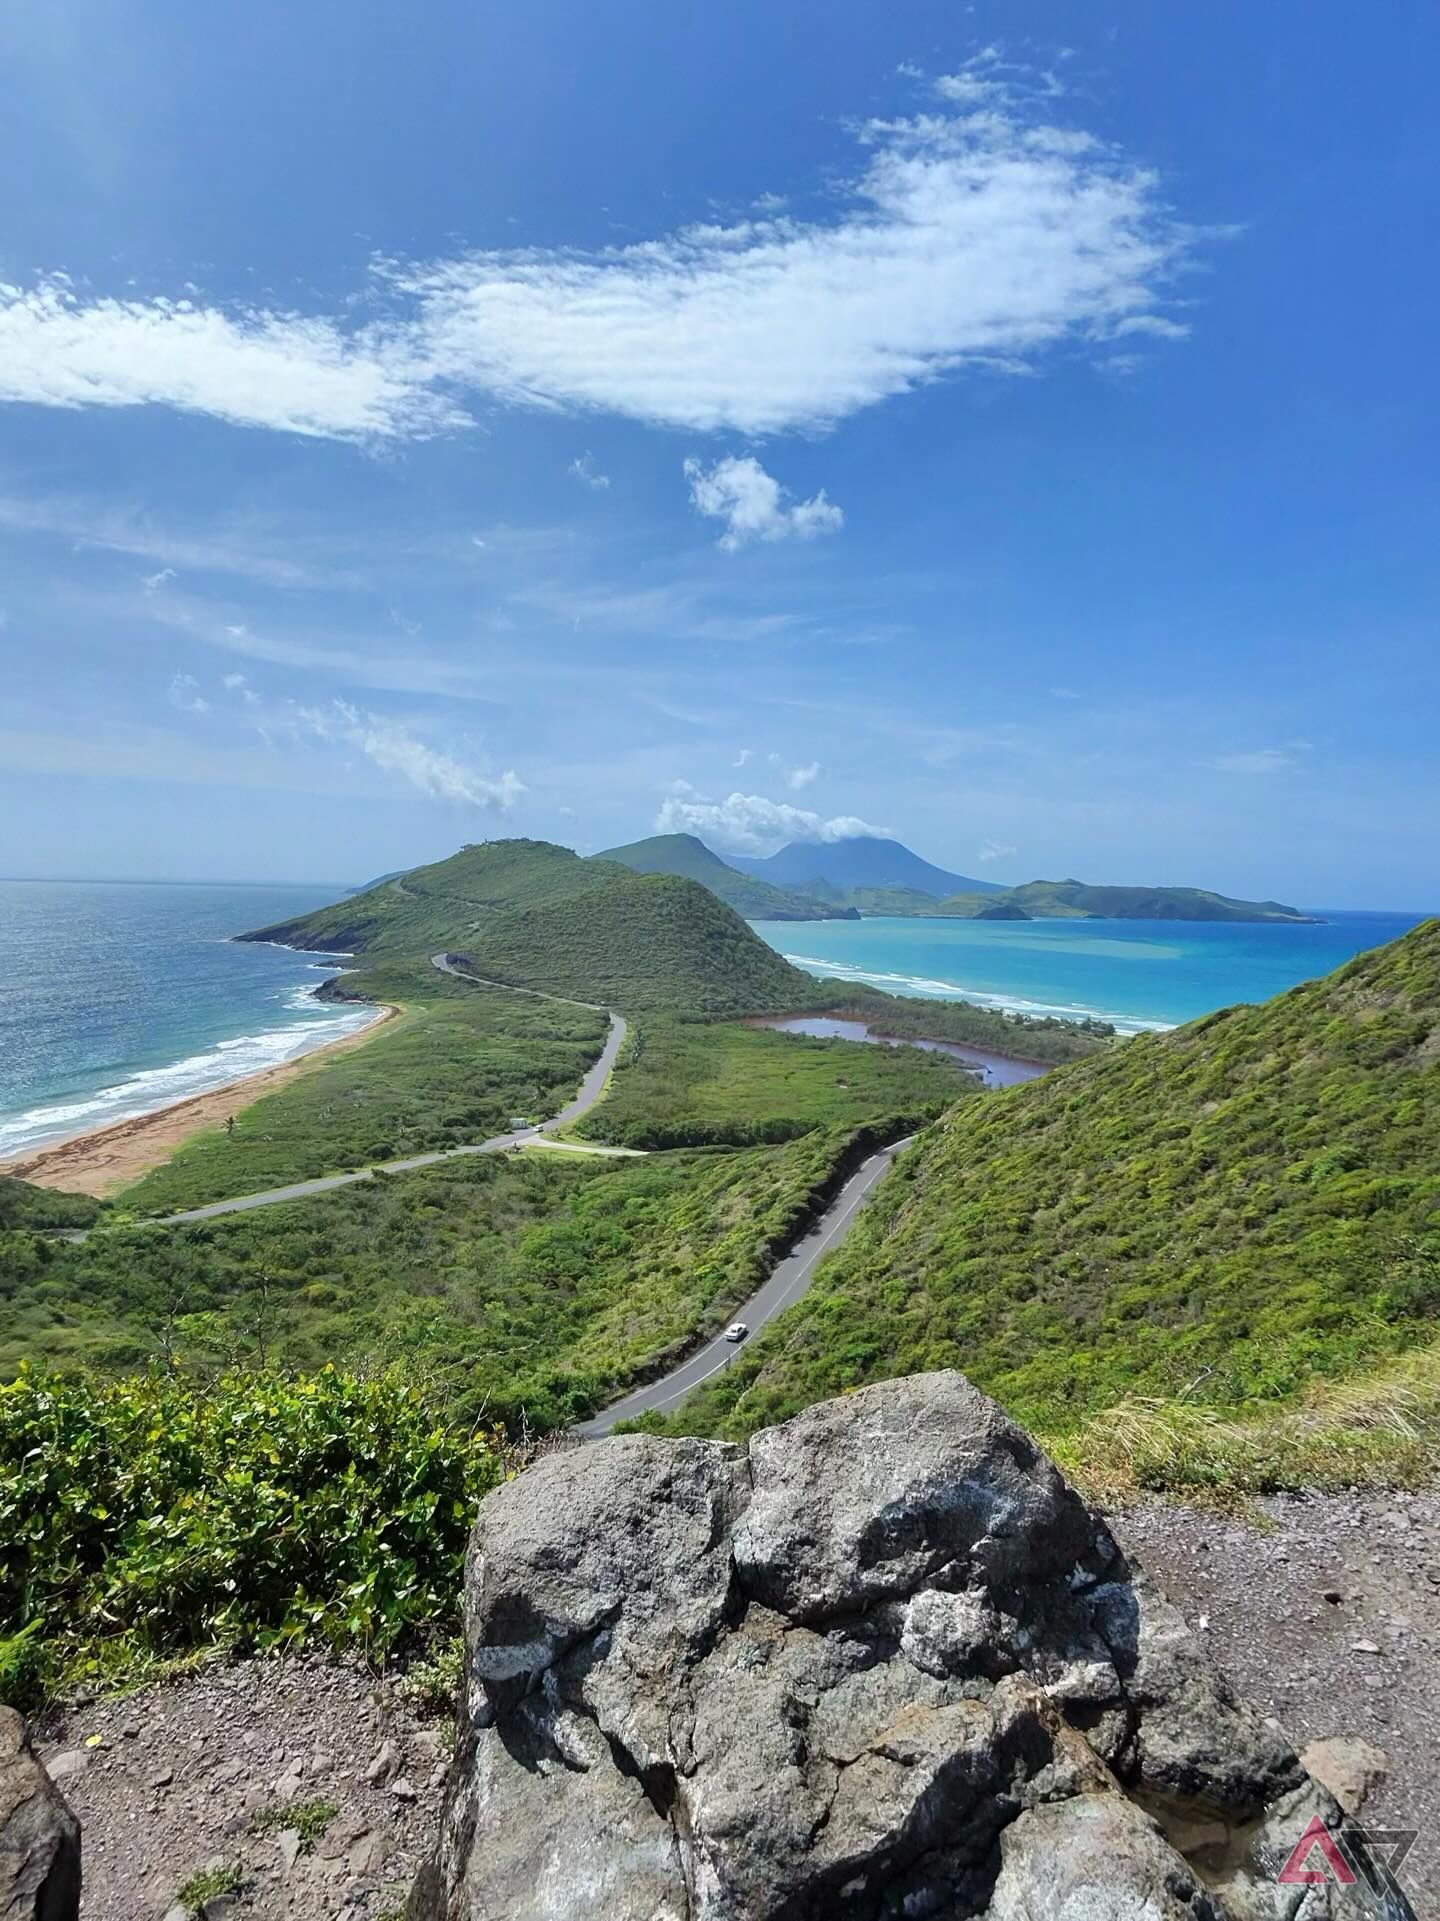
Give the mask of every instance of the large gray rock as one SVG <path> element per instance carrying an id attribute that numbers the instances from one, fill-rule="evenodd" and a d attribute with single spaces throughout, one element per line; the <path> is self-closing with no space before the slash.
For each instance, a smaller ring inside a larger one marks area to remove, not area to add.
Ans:
<path id="1" fill-rule="evenodd" d="M 0 1921 L 77 1921 L 81 1886 L 79 1825 L 32 1750 L 19 1714 L 0 1705 Z"/>
<path id="2" fill-rule="evenodd" d="M 481 1507 L 467 1566 L 468 1697 L 439 1846 L 410 1898 L 411 1921 L 947 1921 L 983 1915 L 1006 1921 L 1268 1921 L 1381 1914 L 1363 1892 L 1277 1887 L 1277 1870 L 1313 1813 L 1335 1827 L 1344 1817 L 1283 1740 L 1230 1692 L 1180 1618 L 1029 1439 L 961 1376 L 951 1373 L 898 1380 L 813 1409 L 737 1447 L 626 1436 L 551 1457 L 492 1494 Z"/>

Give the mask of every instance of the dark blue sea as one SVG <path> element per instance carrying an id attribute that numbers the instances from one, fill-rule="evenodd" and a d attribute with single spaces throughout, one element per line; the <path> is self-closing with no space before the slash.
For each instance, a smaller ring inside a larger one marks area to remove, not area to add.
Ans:
<path id="1" fill-rule="evenodd" d="M 1125 1032 L 1171 1027 L 1236 1002 L 1259 1001 L 1332 970 L 1362 951 L 1390 942 L 1427 916 L 1418 912 L 1333 912 L 1313 910 L 1326 918 L 1323 925 L 1107 921 L 976 922 L 879 917 L 861 921 L 755 923 L 757 932 L 791 961 L 817 974 L 855 980 L 908 996 L 966 999 L 998 1009 L 1071 1018 L 1100 1017 Z"/>
<path id="2" fill-rule="evenodd" d="M 0 881 L 0 1158 L 168 1104 L 296 1056 L 368 1023 L 371 1012 L 317 1002 L 313 990 L 344 963 L 264 945 L 236 945 L 227 936 L 297 914 L 339 897 L 341 888 Z"/>

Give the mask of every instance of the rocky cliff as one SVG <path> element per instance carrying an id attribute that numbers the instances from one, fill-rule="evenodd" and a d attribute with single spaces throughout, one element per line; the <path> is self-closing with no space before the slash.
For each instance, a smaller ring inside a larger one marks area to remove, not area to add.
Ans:
<path id="1" fill-rule="evenodd" d="M 550 1457 L 486 1499 L 466 1568 L 467 1695 L 440 1843 L 410 1898 L 410 1921 L 958 1921 L 1291 1921 L 1410 1913 L 1281 1734 L 1232 1694 L 1178 1614 L 1025 1435 L 957 1373 L 910 1377 L 819 1406 L 739 1447 L 632 1435 Z M 1314 1851 L 1304 1864 L 1327 1877 L 1310 1885 L 1277 1880 L 1310 1825 L 1338 1843 L 1342 1873 Z"/>

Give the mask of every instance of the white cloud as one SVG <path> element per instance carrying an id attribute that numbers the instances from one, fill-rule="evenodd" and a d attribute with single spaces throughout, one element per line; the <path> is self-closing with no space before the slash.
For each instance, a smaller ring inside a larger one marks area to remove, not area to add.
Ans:
<path id="1" fill-rule="evenodd" d="M 324 708 L 299 707 L 295 711 L 301 725 L 318 739 L 355 747 L 383 770 L 398 774 L 430 798 L 463 803 L 489 810 L 508 810 L 527 789 L 511 769 L 494 780 L 427 746 L 397 721 L 358 709 L 338 698 Z"/>
<path id="2" fill-rule="evenodd" d="M 142 577 L 142 587 L 147 595 L 152 595 L 170 581 L 178 577 L 174 567 L 165 566 L 154 573 Z"/>
<path id="3" fill-rule="evenodd" d="M 787 786 L 793 791 L 800 791 L 812 784 L 820 776 L 821 768 L 819 762 L 813 762 L 789 769 L 786 775 Z"/>
<path id="4" fill-rule="evenodd" d="M 690 483 L 691 502 L 700 514 L 727 522 L 719 546 L 733 552 L 750 540 L 774 541 L 792 537 L 809 538 L 838 530 L 843 524 L 843 510 L 829 501 L 823 489 L 810 499 L 785 506 L 782 486 L 752 456 L 719 459 L 708 471 L 696 459 L 686 459 L 683 470 Z"/>
<path id="5" fill-rule="evenodd" d="M 169 703 L 183 711 L 202 713 L 209 711 L 210 702 L 200 694 L 200 685 L 194 676 L 184 672 L 177 672 L 172 678 L 168 692 Z"/>
<path id="6" fill-rule="evenodd" d="M 1298 764 L 1292 753 L 1281 748 L 1265 748 L 1221 755 L 1206 764 L 1219 773 L 1241 775 L 1262 775 L 1286 771 L 1294 768 Z"/>
<path id="7" fill-rule="evenodd" d="M 163 405 L 240 424 L 324 438 L 423 437 L 461 423 L 466 416 L 431 388 L 413 327 L 363 328 L 352 333 L 332 319 L 238 307 L 229 312 L 182 299 L 86 299 L 74 291 L 65 275 L 51 275 L 28 289 L 0 282 L 0 399 L 61 407 Z"/>
<path id="8" fill-rule="evenodd" d="M 934 110 L 861 129 L 862 156 L 848 182 L 827 183 L 831 213 L 807 222 L 773 205 L 732 226 L 694 225 L 623 247 L 490 250 L 418 263 L 388 259 L 373 270 L 386 317 L 380 323 L 206 302 L 200 297 L 125 299 L 79 292 L 60 274 L 27 287 L 0 283 L 0 398 L 60 407 L 157 405 L 279 431 L 349 440 L 426 436 L 469 423 L 457 392 L 524 407 L 604 411 L 687 429 L 758 434 L 821 426 L 969 366 L 1020 373 L 1068 343 L 1103 358 L 1116 335 L 1178 331 L 1161 310 L 1166 283 L 1194 241 L 1168 210 L 1155 174 L 1083 129 L 1048 119 L 1058 86 L 985 56 L 932 86 Z"/>
<path id="9" fill-rule="evenodd" d="M 735 768 L 742 768 L 749 764 L 754 757 L 753 750 L 747 747 L 743 747 L 738 750 L 737 756 L 731 765 Z"/>
<path id="10" fill-rule="evenodd" d="M 719 803 L 700 798 L 685 782 L 686 793 L 666 799 L 655 820 L 656 833 L 690 832 L 721 850 L 766 854 L 788 841 L 828 843 L 864 836 L 892 837 L 889 829 L 872 825 L 855 816 L 839 816 L 827 819 L 791 804 L 735 792 Z"/>
<path id="11" fill-rule="evenodd" d="M 987 839 L 983 844 L 978 854 L 978 858 L 983 864 L 1013 856 L 1018 852 L 1016 847 Z"/>
<path id="12" fill-rule="evenodd" d="M 609 476 L 597 470 L 593 454 L 588 451 L 572 461 L 567 470 L 571 475 L 593 490 L 602 491 L 610 488 L 611 480 Z"/>

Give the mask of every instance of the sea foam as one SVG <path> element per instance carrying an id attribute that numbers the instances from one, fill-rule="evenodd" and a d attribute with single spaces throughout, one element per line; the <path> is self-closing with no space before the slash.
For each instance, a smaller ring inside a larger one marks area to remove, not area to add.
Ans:
<path id="1" fill-rule="evenodd" d="M 191 1097 L 216 1090 L 255 1073 L 293 1059 L 363 1029 L 382 1017 L 383 1008 L 356 1005 L 262 1032 L 219 1041 L 210 1048 L 164 1066 L 144 1070 L 75 1101 L 38 1106 L 0 1122 L 0 1158 L 10 1158 L 94 1129 L 144 1115 Z M 318 1008 L 312 988 L 287 989 L 279 998 L 290 1009 Z"/>
<path id="2" fill-rule="evenodd" d="M 909 997 L 962 1000 L 996 1011 L 1077 1021 L 1092 1019 L 1108 1022 L 1121 1034 L 1169 1030 L 1174 1023 L 1072 1003 L 1049 1002 L 968 987 L 954 982 L 898 973 L 864 969 L 852 964 L 787 952 L 783 958 L 813 973 L 871 985 Z"/>

